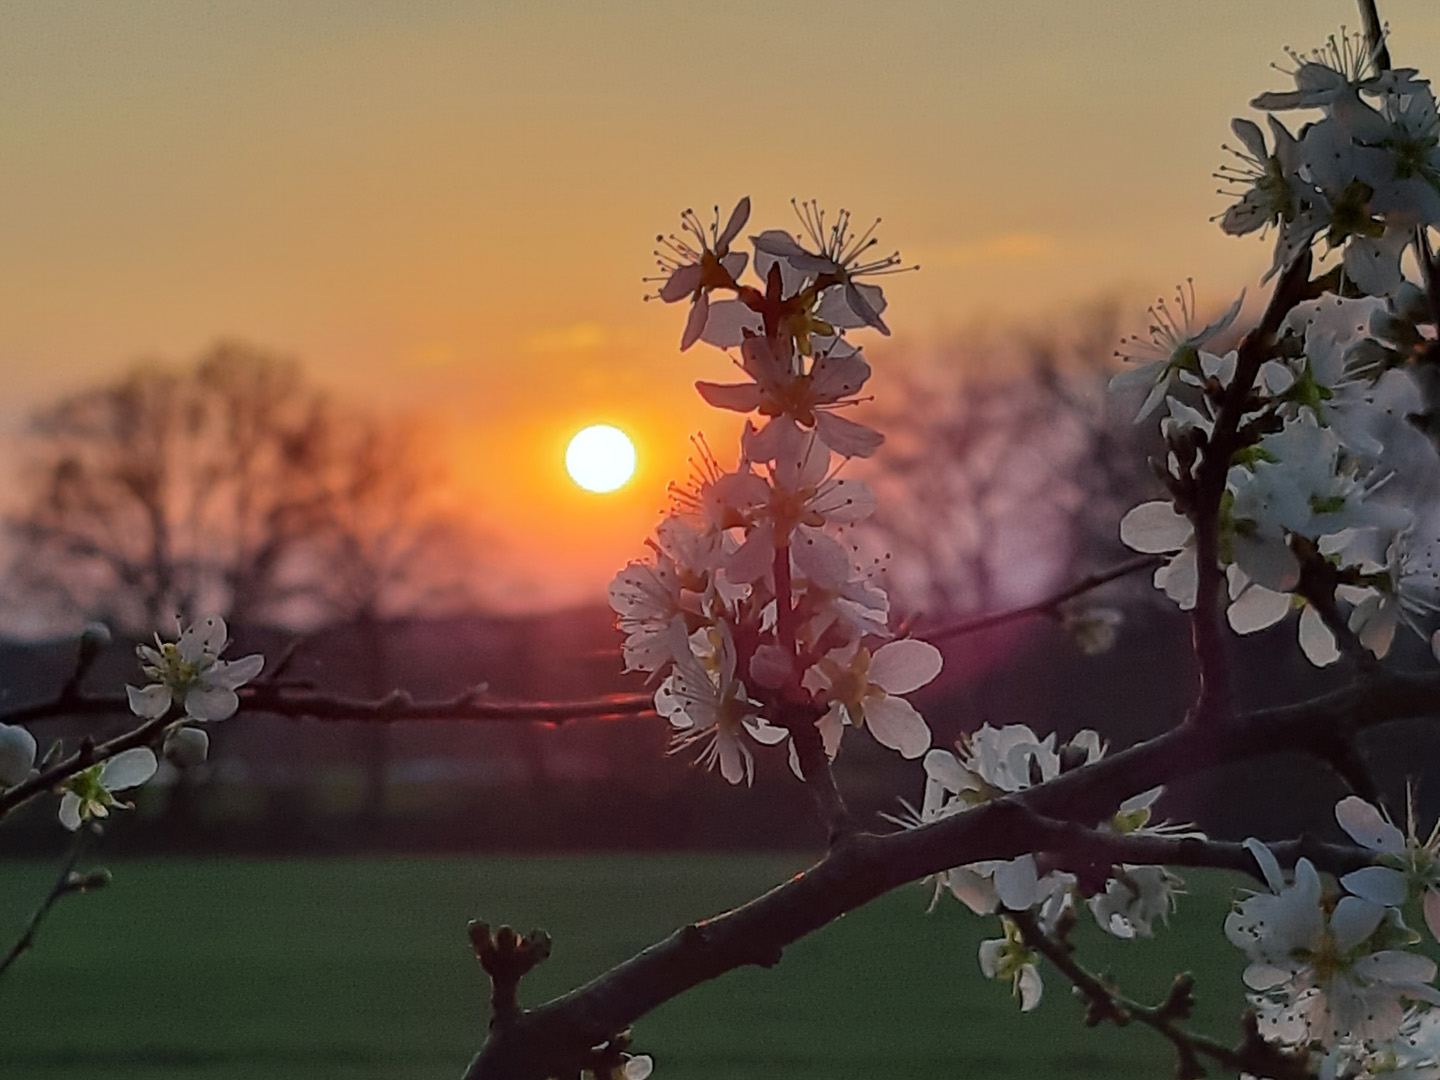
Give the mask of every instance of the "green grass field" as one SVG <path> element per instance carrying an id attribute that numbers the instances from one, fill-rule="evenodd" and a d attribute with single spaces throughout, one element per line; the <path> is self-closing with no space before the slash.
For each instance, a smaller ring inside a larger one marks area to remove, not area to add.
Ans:
<path id="1" fill-rule="evenodd" d="M 466 941 L 465 922 L 472 917 L 550 930 L 556 952 L 521 988 L 530 1004 L 583 981 L 689 919 L 723 911 L 804 866 L 803 856 L 680 856 L 380 858 L 321 861 L 118 861 L 111 888 L 61 902 L 32 951 L 0 983 L 0 1076 L 41 1080 L 126 1078 L 437 1080 L 457 1079 L 483 1036 L 487 985 Z M 888 896 L 791 948 L 777 969 L 739 971 L 666 1006 L 636 1025 L 637 1048 L 655 1056 L 658 1080 L 869 1080 L 937 1077 L 1163 1077 L 1172 1071 L 1165 1043 L 1143 1028 L 1086 1030 L 1079 1006 L 1052 972 L 1046 971 L 1046 999 L 1035 1014 L 1021 1016 L 1006 987 L 982 979 L 976 961 L 977 943 L 997 934 L 998 920 L 975 918 L 951 899 L 926 916 L 927 893 L 917 886 Z M 1238 1006 L 1240 955 L 1220 934 L 1230 882 L 1217 876 L 1193 880 L 1174 927 L 1154 941 L 1126 945 L 1083 934 L 1082 959 L 1116 974 L 1135 995 L 1155 999 L 1179 970 L 1195 971 L 1202 1004 L 1194 1025 L 1231 1040 Z M 7 949 L 54 872 L 48 864 L 0 862 L 0 940 Z"/>

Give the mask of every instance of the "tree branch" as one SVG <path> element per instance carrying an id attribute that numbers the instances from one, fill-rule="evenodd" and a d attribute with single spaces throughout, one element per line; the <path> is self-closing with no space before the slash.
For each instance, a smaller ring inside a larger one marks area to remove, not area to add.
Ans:
<path id="1" fill-rule="evenodd" d="M 1142 555 L 1127 560 L 1108 569 L 1086 576 L 1054 594 L 1032 604 L 1006 611 L 965 619 L 921 631 L 915 636 L 932 643 L 986 630 L 1032 616 L 1057 616 L 1063 604 L 1110 582 L 1135 573 L 1157 568 L 1166 561 L 1164 557 L 1153 555 Z"/>
<path id="2" fill-rule="evenodd" d="M 1187 724 L 1151 740 L 1028 789 L 912 830 L 882 836 L 859 834 L 845 839 L 809 870 L 731 912 L 685 927 L 574 991 L 519 1016 L 503 1030 L 494 1033 L 466 1072 L 466 1080 L 536 1080 L 560 1074 L 587 1048 L 624 1029 L 647 1012 L 699 984 L 743 965 L 773 966 L 789 944 L 892 889 L 952 867 L 986 859 L 1008 859 L 1075 835 L 1066 827 L 1058 837 L 1044 817 L 1088 827 L 1108 817 L 1123 799 L 1142 790 L 1226 763 L 1279 752 L 1312 752 L 1316 742 L 1401 718 L 1440 715 L 1440 672 L 1423 675 L 1390 675 L 1298 704 L 1230 717 L 1219 715 L 1208 725 Z M 1235 859 L 1234 850 L 1221 845 L 1201 847 L 1177 839 L 1133 837 L 1111 841 L 1106 854 L 1194 855 L 1193 866 Z M 1289 854 L 1308 850 L 1299 841 Z"/>

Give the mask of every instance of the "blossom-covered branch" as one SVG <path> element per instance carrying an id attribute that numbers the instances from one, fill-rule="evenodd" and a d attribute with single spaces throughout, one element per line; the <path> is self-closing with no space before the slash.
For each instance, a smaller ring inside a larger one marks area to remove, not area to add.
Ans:
<path id="1" fill-rule="evenodd" d="M 1407 717 L 1440 717 L 1440 672 L 1423 675 L 1385 675 L 1367 690 L 1348 689 L 1289 706 L 1240 714 L 1205 726 L 1185 725 L 1115 755 L 1103 757 L 1030 786 L 889 835 L 857 834 L 845 839 L 811 869 L 736 910 L 683 928 L 589 983 L 526 1014 L 493 1036 L 466 1074 L 468 1080 L 502 1077 L 527 1080 L 562 1074 L 579 1053 L 686 990 L 743 965 L 774 965 L 789 944 L 894 888 L 963 866 L 1032 856 L 1073 845 L 1076 857 L 1115 856 L 1119 861 L 1255 869 L 1243 847 L 1175 837 L 1097 837 L 1093 826 L 1110 818 L 1127 799 L 1147 789 L 1228 763 L 1278 753 L 1303 753 L 1338 732 L 1350 733 Z M 1321 858 L 1336 871 L 1349 872 L 1364 862 L 1355 849 L 1297 842 L 1284 849 L 1286 855 Z"/>

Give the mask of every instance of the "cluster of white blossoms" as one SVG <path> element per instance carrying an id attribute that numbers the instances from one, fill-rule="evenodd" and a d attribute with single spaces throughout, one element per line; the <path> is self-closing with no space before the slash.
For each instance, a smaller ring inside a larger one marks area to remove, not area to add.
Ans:
<path id="1" fill-rule="evenodd" d="M 935 900 L 946 890 L 979 915 L 1001 914 L 1004 937 L 983 942 L 978 956 L 985 976 L 1011 980 L 1024 1012 L 1039 1004 L 1043 987 L 1034 956 L 1007 912 L 1033 912 L 1042 931 L 1053 932 L 1083 897 L 1099 927 L 1123 941 L 1153 936 L 1156 921 L 1166 922 L 1184 885 L 1180 878 L 1161 866 L 1112 865 L 1101 887 L 1083 882 L 1078 874 L 1049 863 L 1049 856 L 1026 853 L 1009 860 L 990 860 L 953 868 L 934 877 Z M 959 740 L 956 753 L 934 748 L 924 758 L 926 781 L 921 809 L 902 824 L 923 825 L 1044 782 L 1100 759 L 1106 748 L 1096 732 L 1084 729 L 1058 750 L 1054 733 L 1039 740 L 1028 726 L 1019 724 L 996 728 L 987 724 Z M 1117 834 L 1201 835 L 1182 826 L 1150 826 L 1151 808 L 1163 789 L 1156 787 L 1124 801 L 1102 827 Z"/>
<path id="2" fill-rule="evenodd" d="M 136 647 L 143 673 L 155 681 L 141 688 L 127 686 L 129 707 L 136 716 L 152 723 L 162 721 L 178 710 L 179 715 L 154 735 L 166 758 L 181 768 L 203 763 L 208 750 L 208 735 L 194 724 L 227 719 L 239 708 L 237 689 L 260 673 L 264 659 L 258 653 L 230 662 L 218 659 L 230 639 L 223 619 L 213 617 L 181 630 L 177 624 L 177 640 L 165 642 L 157 633 L 154 647 L 143 645 Z M 131 807 L 115 793 L 137 788 L 155 777 L 160 761 L 151 746 L 136 744 L 59 780 L 59 820 L 66 829 L 77 830 L 85 821 L 107 817 L 112 810 Z M 37 778 L 37 741 L 24 726 L 0 724 L 0 792 Z"/>
<path id="3" fill-rule="evenodd" d="M 1314 1055 L 1320 1075 L 1343 1077 L 1396 1076 L 1416 1080 L 1440 1078 L 1440 1013 L 1429 1007 L 1440 1004 L 1440 991 L 1432 985 L 1437 971 L 1435 961 L 1407 949 L 1421 938 L 1405 924 L 1402 909 L 1420 902 L 1433 935 L 1436 930 L 1436 835 L 1423 842 L 1416 838 L 1412 813 L 1408 837 L 1369 804 L 1351 795 L 1336 805 L 1336 819 L 1355 842 L 1376 852 L 1378 864 L 1341 876 L 1339 890 L 1327 889 L 1310 861 L 1300 859 L 1288 884 L 1271 850 L 1256 840 L 1246 841 L 1269 888 L 1238 901 L 1224 926 L 1228 939 L 1246 952 L 1249 961 L 1243 977 L 1263 1035 L 1272 1042 Z"/>
<path id="4" fill-rule="evenodd" d="M 1440 607 L 1434 528 L 1415 508 L 1440 496 L 1440 455 L 1425 425 L 1437 388 L 1423 381 L 1439 352 L 1440 280 L 1427 229 L 1440 223 L 1440 114 L 1428 84 L 1409 69 L 1381 70 L 1382 46 L 1344 35 L 1309 56 L 1291 53 L 1296 90 L 1263 94 L 1251 104 L 1269 114 L 1270 146 L 1259 124 L 1236 119 L 1237 163 L 1221 170 L 1235 200 L 1220 223 L 1232 235 L 1274 228 L 1276 293 L 1260 334 L 1228 348 L 1245 296 L 1202 325 L 1192 286 L 1152 308 L 1149 338 L 1129 338 L 1111 388 L 1143 397 L 1137 421 L 1160 412 L 1167 497 L 1132 508 L 1119 525 L 1122 541 L 1141 552 L 1168 556 L 1153 582 L 1184 610 L 1223 604 L 1230 627 L 1246 635 L 1299 611 L 1299 643 L 1313 664 L 1388 654 L 1401 624 L 1425 638 Z M 875 505 L 867 486 L 841 475 L 846 460 L 873 455 L 882 436 L 842 414 L 858 402 L 871 370 L 847 330 L 887 332 L 883 291 L 867 277 L 900 269 L 898 254 L 874 259 L 872 230 L 855 235 L 844 212 L 830 225 L 813 204 L 797 205 L 803 235 L 772 230 L 750 237 L 754 258 L 735 248 L 750 214 L 744 199 L 723 224 L 685 212 L 682 235 L 661 240 L 658 298 L 690 305 L 680 348 L 703 341 L 731 352 L 743 380 L 696 385 L 708 404 L 747 415 L 737 466 L 726 470 L 699 439 L 692 482 L 672 487 L 673 509 L 650 540 L 651 558 L 628 565 L 610 586 L 628 669 L 652 673 L 657 711 L 672 723 L 675 747 L 694 747 L 733 784 L 753 776 L 754 746 L 788 743 L 792 768 L 805 780 L 820 752 L 833 759 L 847 728 L 868 727 L 874 739 L 911 759 L 924 755 L 925 797 L 896 822 L 919 828 L 1098 762 L 1106 750 L 1097 733 L 1083 730 L 1062 747 L 1022 725 L 980 727 L 950 750 L 930 749 L 930 728 L 903 696 L 939 674 L 939 651 L 918 639 L 893 640 L 888 598 L 841 537 Z M 1414 906 L 1440 940 L 1440 828 L 1423 841 L 1354 796 L 1337 807 L 1339 824 L 1375 861 L 1326 888 L 1312 863 L 1301 859 L 1288 882 L 1269 848 L 1248 841 L 1269 889 L 1239 899 L 1224 931 L 1250 958 L 1244 977 L 1264 1038 L 1309 1058 L 1319 1077 L 1440 1079 L 1440 1000 L 1434 963 L 1417 953 L 1401 909 Z M 1037 930 L 1060 948 L 1082 904 L 1102 930 L 1120 940 L 1150 938 L 1170 917 L 1184 882 L 1169 869 L 1046 850 L 955 866 L 933 877 L 934 901 L 947 891 L 979 915 L 999 915 L 1004 934 L 979 946 L 983 974 L 1010 982 L 1024 1012 L 1042 999 Z M 1102 834 L 1205 838 L 1184 826 L 1151 825 L 1159 787 L 1130 797 L 1094 827 Z M 1275 113 L 1312 113 L 1294 133 Z M 1424 281 L 1406 280 L 1408 250 Z"/>
<path id="5" fill-rule="evenodd" d="M 697 390 L 712 406 L 747 414 L 736 467 L 727 471 L 699 438 L 691 482 L 671 487 L 672 509 L 650 540 L 651 558 L 631 563 L 615 577 L 608 594 L 623 631 L 626 670 L 646 671 L 659 683 L 655 706 L 674 728 L 674 748 L 693 747 L 732 784 L 753 778 L 753 746 L 789 742 L 791 768 L 804 778 L 797 738 L 815 739 L 833 759 L 846 729 L 866 727 L 878 742 L 914 759 L 930 748 L 930 728 L 903 696 L 934 679 L 941 667 L 940 651 L 918 639 L 890 640 L 888 597 L 837 531 L 870 515 L 875 499 L 865 483 L 840 475 L 847 459 L 872 455 L 883 439 L 878 432 L 839 414 L 858 403 L 871 368 L 845 332 L 868 326 L 886 334 L 883 291 L 866 278 L 900 268 L 898 256 L 872 258 L 873 233 L 853 234 L 846 212 L 832 222 L 812 203 L 796 204 L 804 235 L 770 229 L 750 238 L 755 258 L 732 248 L 749 218 L 749 199 L 741 199 L 722 228 L 718 214 L 708 228 L 689 210 L 682 218 L 684 235 L 662 240 L 658 297 L 667 302 L 690 301 L 681 349 L 701 340 L 731 352 L 744 380 L 729 384 L 697 382 Z M 755 281 L 741 280 L 748 263 Z"/>
<path id="6" fill-rule="evenodd" d="M 1416 79 L 1416 69 L 1380 69 L 1378 48 L 1369 46 L 1363 34 L 1342 35 L 1308 55 L 1290 52 L 1296 90 L 1260 94 L 1251 105 L 1266 112 L 1273 145 L 1268 148 L 1262 130 L 1252 121 L 1236 118 L 1231 127 L 1243 147 L 1232 150 L 1237 162 L 1218 173 L 1240 198 L 1220 219 L 1225 232 L 1238 235 L 1275 226 L 1277 239 L 1271 274 L 1287 267 L 1322 234 L 1331 249 L 1343 248 L 1343 268 L 1348 279 L 1366 295 L 1391 295 L 1401 284 L 1401 255 L 1414 240 L 1416 227 L 1440 223 L 1440 116 L 1427 80 Z M 1274 113 L 1297 111 L 1321 114 L 1292 134 Z"/>
<path id="7" fill-rule="evenodd" d="M 1273 153 L 1254 122 L 1235 120 L 1242 165 L 1223 174 L 1248 185 L 1221 221 L 1234 234 L 1272 225 L 1279 231 L 1273 271 L 1289 268 L 1323 236 L 1327 253 L 1342 253 L 1331 273 L 1317 281 L 1326 291 L 1291 308 L 1258 368 L 1242 371 L 1237 351 L 1220 352 L 1215 343 L 1236 320 L 1241 300 L 1208 326 L 1195 328 L 1193 294 L 1154 310 L 1150 341 L 1131 340 L 1121 352 L 1137 364 L 1112 380 L 1114 389 L 1145 388 L 1141 419 L 1163 403 L 1167 482 L 1173 498 L 1136 506 L 1121 522 L 1121 538 L 1137 551 L 1172 555 L 1154 582 L 1184 610 L 1195 607 L 1198 572 L 1193 497 L 1213 446 L 1220 404 L 1242 394 L 1238 429 L 1227 433 L 1228 472 L 1219 511 L 1219 559 L 1228 577 L 1228 621 L 1239 634 L 1263 629 L 1300 607 L 1299 640 L 1307 658 L 1322 667 L 1340 656 L 1334 629 L 1340 619 L 1375 657 L 1385 657 L 1401 624 L 1424 636 L 1438 603 L 1433 524 L 1415 520 L 1418 492 L 1438 490 L 1440 467 L 1434 444 L 1411 420 L 1428 409 L 1414 360 L 1434 342 L 1436 317 L 1422 289 L 1403 278 L 1401 258 L 1408 246 L 1429 257 L 1425 228 L 1440 221 L 1440 121 L 1429 85 L 1409 69 L 1380 71 L 1361 39 L 1341 38 L 1309 57 L 1294 55 L 1296 91 L 1262 94 L 1252 104 L 1267 111 L 1311 110 L 1320 114 L 1294 135 L 1272 115 Z"/>

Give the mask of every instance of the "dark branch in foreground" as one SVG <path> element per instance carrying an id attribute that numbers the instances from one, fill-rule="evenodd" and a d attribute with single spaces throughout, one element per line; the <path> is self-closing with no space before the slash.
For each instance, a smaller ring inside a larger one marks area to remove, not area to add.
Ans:
<path id="1" fill-rule="evenodd" d="M 1037 786 L 915 829 L 883 836 L 860 834 L 843 839 L 814 867 L 731 912 L 683 928 L 583 986 L 520 1016 L 493 1034 L 466 1072 L 466 1080 L 533 1080 L 573 1074 L 586 1049 L 623 1030 L 651 1010 L 695 986 L 741 966 L 777 964 L 786 946 L 896 887 L 958 865 L 986 859 L 1006 859 L 1071 841 L 1096 844 L 1094 825 L 1109 817 L 1125 797 L 1221 764 L 1286 752 L 1316 755 L 1328 740 L 1351 738 L 1356 731 L 1403 718 L 1440 715 L 1440 672 L 1423 675 L 1389 675 L 1302 703 L 1235 716 L 1216 716 L 1206 725 L 1190 724 Z M 1237 867 L 1236 845 L 1160 837 L 1113 838 L 1106 852 L 1131 861 L 1170 861 L 1180 865 Z M 1308 849 L 1297 843 L 1286 855 L 1319 854 L 1336 869 L 1349 865 L 1343 849 Z"/>

